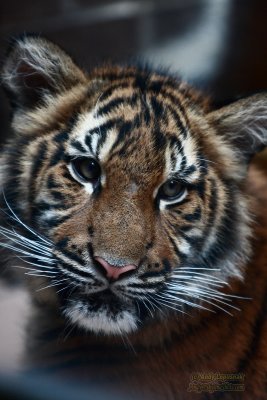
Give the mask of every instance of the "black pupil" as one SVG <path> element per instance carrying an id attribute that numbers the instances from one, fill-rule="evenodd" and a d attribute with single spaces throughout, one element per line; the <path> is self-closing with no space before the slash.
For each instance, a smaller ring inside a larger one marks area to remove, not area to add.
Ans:
<path id="1" fill-rule="evenodd" d="M 182 187 L 181 183 L 174 179 L 172 179 L 168 181 L 162 186 L 162 190 L 161 190 L 163 197 L 170 198 L 174 198 L 178 196 L 181 192 L 182 191 Z"/>
<path id="2" fill-rule="evenodd" d="M 96 181 L 100 177 L 101 171 L 99 164 L 92 158 L 79 158 L 74 160 L 73 159 L 73 164 L 75 172 L 84 180 L 89 181 Z"/>

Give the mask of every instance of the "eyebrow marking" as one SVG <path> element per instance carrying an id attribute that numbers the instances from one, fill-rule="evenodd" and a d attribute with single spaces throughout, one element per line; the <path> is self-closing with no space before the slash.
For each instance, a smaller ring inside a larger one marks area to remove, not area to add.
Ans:
<path id="1" fill-rule="evenodd" d="M 81 142 L 78 142 L 80 141 L 74 139 L 74 140 L 71 141 L 70 146 L 74 147 L 77 150 L 83 153 L 86 153 L 86 149 L 82 146 Z"/>

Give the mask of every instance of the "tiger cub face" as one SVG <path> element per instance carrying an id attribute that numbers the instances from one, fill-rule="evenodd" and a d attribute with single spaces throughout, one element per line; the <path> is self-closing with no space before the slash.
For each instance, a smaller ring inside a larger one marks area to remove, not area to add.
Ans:
<path id="1" fill-rule="evenodd" d="M 29 268 L 34 289 L 39 291 L 41 279 L 49 302 L 55 294 L 57 305 L 69 321 L 91 331 L 112 334 L 122 334 L 132 332 L 155 319 L 163 319 L 172 314 L 174 319 L 191 306 L 201 309 L 223 307 L 229 312 L 230 302 L 223 292 L 225 286 L 231 278 L 242 278 L 242 267 L 250 254 L 249 235 L 250 231 L 244 187 L 244 182 L 248 160 L 266 144 L 266 136 L 258 123 L 265 118 L 266 95 L 256 96 L 216 111 L 210 112 L 206 103 L 197 93 L 175 77 L 133 67 L 105 67 L 87 75 L 58 47 L 43 39 L 27 36 L 15 43 L 6 60 L 3 70 L 3 80 L 14 106 L 13 126 L 16 136 L 7 144 L 1 160 L 3 168 L 2 179 L 5 205 L 15 230 L 2 227 L 1 234 L 6 239 L 1 245 L 16 252 Z"/>

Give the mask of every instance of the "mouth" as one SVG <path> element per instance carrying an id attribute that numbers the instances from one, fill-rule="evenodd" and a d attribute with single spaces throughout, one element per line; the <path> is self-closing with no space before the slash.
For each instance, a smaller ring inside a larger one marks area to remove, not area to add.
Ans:
<path id="1" fill-rule="evenodd" d="M 66 304 L 64 306 L 64 314 L 70 322 L 88 331 L 110 335 L 124 334 L 134 332 L 138 327 L 139 321 L 138 308 L 133 300 L 123 299 L 114 294 L 109 288 L 105 290 L 91 295 L 79 295 L 66 300 Z"/>

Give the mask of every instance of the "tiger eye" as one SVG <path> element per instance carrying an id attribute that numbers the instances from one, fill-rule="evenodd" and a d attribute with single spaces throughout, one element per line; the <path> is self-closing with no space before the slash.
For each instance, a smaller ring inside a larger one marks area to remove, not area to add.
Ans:
<path id="1" fill-rule="evenodd" d="M 184 187 L 178 180 L 174 179 L 171 179 L 167 181 L 161 186 L 159 193 L 161 198 L 168 200 L 168 199 L 171 200 L 179 197 L 184 191 Z"/>
<path id="2" fill-rule="evenodd" d="M 74 171 L 78 178 L 84 181 L 89 182 L 96 182 L 99 178 L 101 174 L 101 170 L 100 166 L 96 160 L 92 158 L 86 157 L 81 157 L 73 160 L 72 161 L 72 166 Z"/>

